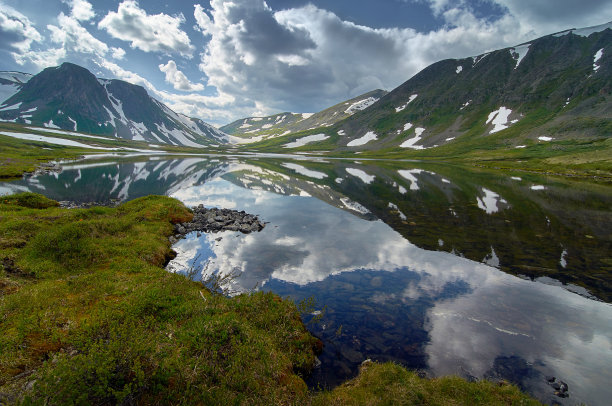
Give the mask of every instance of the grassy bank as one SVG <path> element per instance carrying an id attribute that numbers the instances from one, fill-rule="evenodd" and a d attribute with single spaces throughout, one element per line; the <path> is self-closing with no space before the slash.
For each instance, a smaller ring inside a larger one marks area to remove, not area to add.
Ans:
<path id="1" fill-rule="evenodd" d="M 34 172 L 40 164 L 51 161 L 55 161 L 63 159 L 73 159 L 83 154 L 83 149 L 72 147 L 60 146 L 51 144 L 45 145 L 38 142 L 28 141 L 6 136 L 0 135 L 0 175 L 0 179 L 11 179 L 21 177 L 24 172 Z M 0 126 L 0 130 L 14 132 L 19 132 L 23 131 L 23 126 L 3 123 Z"/>
<path id="2" fill-rule="evenodd" d="M 330 392 L 310 394 L 301 376 L 311 369 L 315 361 L 314 352 L 319 342 L 307 332 L 293 303 L 269 293 L 252 293 L 229 298 L 209 292 L 200 284 L 162 269 L 170 248 L 167 237 L 172 233 L 173 223 L 189 220 L 192 215 L 180 202 L 167 197 L 151 196 L 128 202 L 116 208 L 60 209 L 54 201 L 31 193 L 1 197 L 0 202 L 0 257 L 3 266 L 0 272 L 0 402 L 35 404 L 372 404 L 521 404 L 530 400 L 513 387 L 481 383 L 469 383 L 460 379 L 423 380 L 395 365 L 368 365 L 356 379 Z"/>
<path id="3" fill-rule="evenodd" d="M 432 379 L 420 378 L 416 373 L 408 371 L 400 366 L 392 363 L 380 364 L 369 362 L 362 365 L 358 376 L 330 392 L 319 394 L 313 404 L 318 405 L 443 405 L 447 406 L 454 405 L 541 405 L 524 394 L 514 386 L 507 384 L 497 384 L 486 381 L 474 382 L 470 383 L 458 377 L 448 377 Z"/>
<path id="4" fill-rule="evenodd" d="M 180 202 L 166 197 L 147 197 L 127 203 L 116 209 L 104 208 L 65 210 L 56 208 L 55 203 L 38 195 L 27 194 L 2 198 L 0 205 L 0 256 L 4 264 L 0 279 L 2 320 L 0 338 L 0 400 L 9 403 L 25 400 L 34 403 L 66 404 L 71 402 L 84 404 L 145 403 L 299 403 L 307 394 L 306 386 L 297 373 L 309 369 L 314 362 L 313 346 L 317 341 L 305 330 L 293 303 L 270 294 L 257 293 L 230 299 L 211 293 L 180 275 L 168 273 L 161 267 L 169 251 L 168 235 L 172 232 L 172 223 L 189 219 L 191 215 Z"/>

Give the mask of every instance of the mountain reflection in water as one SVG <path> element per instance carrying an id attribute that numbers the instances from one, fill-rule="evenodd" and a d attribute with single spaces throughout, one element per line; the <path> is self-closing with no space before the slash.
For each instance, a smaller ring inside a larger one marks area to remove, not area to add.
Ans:
<path id="1" fill-rule="evenodd" d="M 309 380 L 312 386 L 332 386 L 355 374 L 363 359 L 392 360 L 433 375 L 456 374 L 470 378 L 509 379 L 545 402 L 604 404 L 611 395 L 612 335 L 611 280 L 611 190 L 609 186 L 539 177 L 531 174 L 493 174 L 449 166 L 406 163 L 365 163 L 361 162 L 253 159 L 185 159 L 114 163 L 78 163 L 66 166 L 63 172 L 0 185 L 0 191 L 32 190 L 58 200 L 105 201 L 114 198 L 125 200 L 149 194 L 169 194 L 190 205 L 201 204 L 243 210 L 258 215 L 269 224 L 262 232 L 246 235 L 230 232 L 189 236 L 175 245 L 179 255 L 173 265 L 179 270 L 197 266 L 207 273 L 240 271 L 241 276 L 232 282 L 236 290 L 265 289 L 298 300 L 314 296 L 323 315 L 320 321 L 307 326 L 326 343 L 320 366 Z M 553 390 L 546 382 L 545 375 L 553 375 L 570 384 L 570 399 L 554 399 Z"/>

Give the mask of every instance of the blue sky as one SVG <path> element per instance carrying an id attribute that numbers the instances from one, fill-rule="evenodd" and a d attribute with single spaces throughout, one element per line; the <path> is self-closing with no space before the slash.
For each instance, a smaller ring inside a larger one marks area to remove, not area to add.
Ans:
<path id="1" fill-rule="evenodd" d="M 441 59 L 466 57 L 509 46 L 564 29 L 602 24 L 612 20 L 612 3 L 608 0 L 312 0 L 203 0 L 199 2 L 162 0 L 0 0 L 0 70 L 16 70 L 35 74 L 45 68 L 67 61 L 84 66 L 100 77 L 121 79 L 144 86 L 152 96 L 164 102 L 176 111 L 219 125 L 244 117 L 288 111 L 315 112 L 344 100 L 377 88 L 391 90 L 428 65 Z"/>

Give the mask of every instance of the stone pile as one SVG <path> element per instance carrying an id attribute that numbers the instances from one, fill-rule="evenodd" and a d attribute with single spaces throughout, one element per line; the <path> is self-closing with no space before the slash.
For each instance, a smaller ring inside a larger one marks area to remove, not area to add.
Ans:
<path id="1" fill-rule="evenodd" d="M 169 238 L 173 244 L 187 234 L 194 231 L 201 232 L 239 231 L 245 234 L 261 231 L 266 225 L 259 220 L 257 216 L 249 214 L 244 211 L 239 211 L 227 209 L 207 208 L 200 204 L 200 205 L 192 208 L 194 215 L 193 220 L 190 222 L 176 224 L 174 227 L 175 235 Z"/>

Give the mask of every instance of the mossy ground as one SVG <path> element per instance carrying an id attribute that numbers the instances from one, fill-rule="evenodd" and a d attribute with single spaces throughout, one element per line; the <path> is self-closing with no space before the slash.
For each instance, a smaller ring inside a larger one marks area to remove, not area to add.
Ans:
<path id="1" fill-rule="evenodd" d="M 172 223 L 190 220 L 191 214 L 180 202 L 167 197 L 151 196 L 128 202 L 116 208 L 59 209 L 56 202 L 39 195 L 29 193 L 2 197 L 0 201 L 0 256 L 3 266 L 0 276 L 0 401 L 7 403 L 46 404 L 393 404 L 519 404 L 530 401 L 515 388 L 484 383 L 468 383 L 458 378 L 427 381 L 419 379 L 401 367 L 389 365 L 367 367 L 358 378 L 330 392 L 311 394 L 299 374 L 312 368 L 317 340 L 307 332 L 293 303 L 269 293 L 252 293 L 230 298 L 208 292 L 202 285 L 162 269 L 170 248 L 167 238 L 172 232 Z"/>
<path id="2" fill-rule="evenodd" d="M 2 323 L 0 327 L 0 390 L 2 401 L 51 404 L 180 403 L 236 404 L 253 403 L 279 404 L 300 403 L 307 395 L 307 387 L 297 373 L 308 370 L 314 362 L 313 346 L 316 341 L 306 330 L 293 303 L 270 294 L 258 293 L 242 295 L 232 299 L 210 293 L 199 284 L 161 268 L 170 249 L 167 237 L 172 233 L 172 222 L 187 221 L 192 215 L 180 202 L 166 197 L 153 196 L 132 201 L 119 207 L 68 210 L 56 208 L 55 203 L 39 195 L 28 194 L 1 198 L 0 204 L 0 255 L 4 265 L 0 277 Z"/>
<path id="3" fill-rule="evenodd" d="M 408 371 L 397 364 L 389 363 L 382 364 L 372 363 L 365 363 L 361 368 L 358 376 L 329 392 L 321 394 L 313 404 L 321 405 L 441 405 L 539 405 L 540 403 L 530 398 L 511 385 L 505 384 L 498 384 L 486 381 L 474 382 L 470 383 L 458 377 L 448 377 L 432 379 L 420 378 L 416 373 Z"/>

